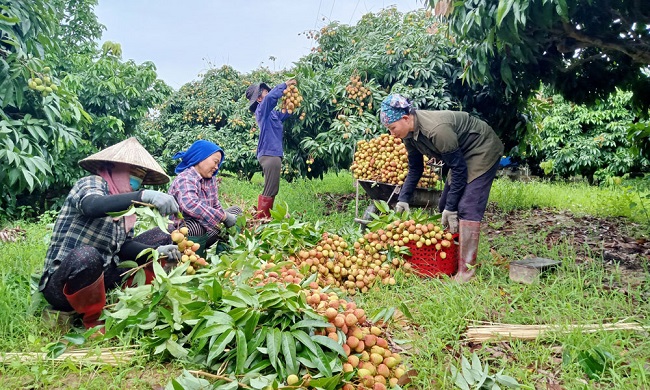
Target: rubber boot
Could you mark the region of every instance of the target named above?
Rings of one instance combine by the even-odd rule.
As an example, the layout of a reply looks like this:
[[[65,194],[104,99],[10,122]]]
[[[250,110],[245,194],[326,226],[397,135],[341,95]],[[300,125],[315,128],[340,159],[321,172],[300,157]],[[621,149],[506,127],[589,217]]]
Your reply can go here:
[[[67,284],[64,286],[63,293],[74,310],[82,315],[83,324],[87,330],[99,325],[103,325],[104,321],[98,321],[106,302],[106,297],[103,272],[98,279],[91,284],[74,293],[69,293]],[[103,327],[100,331],[104,333]]]
[[[257,214],[256,218],[258,219],[267,218],[271,218],[270,211],[273,206],[274,201],[274,197],[265,196],[263,195],[259,195],[258,198]]]
[[[469,281],[474,276],[476,260],[479,242],[480,230],[480,221],[459,220],[459,249],[458,270],[456,274],[453,278],[456,281],[462,283]]]

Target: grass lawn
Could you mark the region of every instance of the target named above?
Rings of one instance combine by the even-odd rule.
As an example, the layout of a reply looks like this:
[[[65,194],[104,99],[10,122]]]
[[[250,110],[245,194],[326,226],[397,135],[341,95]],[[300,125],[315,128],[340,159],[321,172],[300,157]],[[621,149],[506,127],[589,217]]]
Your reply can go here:
[[[581,184],[521,183],[501,179],[495,182],[490,199],[495,206],[494,220],[484,223],[478,258],[479,267],[476,279],[462,286],[445,279],[429,279],[399,275],[395,286],[375,286],[366,293],[354,295],[354,300],[369,313],[389,307],[406,306],[412,318],[393,322],[390,328],[394,340],[406,340],[400,346],[409,366],[418,372],[409,387],[416,389],[454,389],[449,365],[459,367],[461,357],[470,358],[474,352],[492,375],[502,370],[528,389],[650,389],[650,342],[645,331],[587,331],[567,328],[573,324],[599,324],[621,321],[635,322],[650,327],[650,286],[648,282],[648,258],[631,252],[635,267],[625,267],[604,260],[603,251],[595,250],[594,242],[604,242],[604,237],[589,237],[592,246],[575,239],[589,234],[574,226],[563,232],[562,226],[543,225],[525,227],[525,214],[519,214],[518,220],[499,223],[505,214],[542,208],[550,214],[569,211],[577,216],[594,216],[592,224],[611,217],[630,229],[611,233],[611,240],[619,233],[639,242],[649,237],[650,223],[646,211],[650,206],[641,202],[637,194],[620,187],[600,188]],[[26,230],[26,239],[13,243],[0,243],[0,356],[5,352],[42,352],[61,339],[61,332],[45,326],[39,317],[43,302],[31,296],[35,281],[32,275],[40,272],[48,243],[48,218],[38,223],[13,222]],[[182,371],[180,363],[161,362],[141,356],[118,366],[102,365],[81,366],[70,362],[54,362],[42,359],[26,363],[8,359],[0,366],[0,388],[97,389],[117,388],[142,389],[160,388]],[[356,223],[353,179],[348,172],[326,175],[323,180],[301,180],[291,183],[282,182],[276,202],[287,204],[290,212],[307,222],[322,222],[327,230],[351,240],[361,233]],[[465,336],[466,328],[481,322],[512,324],[547,324],[557,326],[557,331],[531,341],[504,339],[481,343],[468,341]],[[562,260],[560,268],[544,276],[539,282],[529,285],[512,282],[508,276],[508,262],[526,255]],[[253,208],[262,187],[262,178],[256,174],[251,182],[242,182],[230,177],[223,178],[221,195],[223,203]],[[600,352],[608,356],[599,373],[588,372],[583,368]],[[114,347],[123,344],[118,340],[88,342],[83,347]],[[357,212],[362,213],[370,203],[363,196]]]

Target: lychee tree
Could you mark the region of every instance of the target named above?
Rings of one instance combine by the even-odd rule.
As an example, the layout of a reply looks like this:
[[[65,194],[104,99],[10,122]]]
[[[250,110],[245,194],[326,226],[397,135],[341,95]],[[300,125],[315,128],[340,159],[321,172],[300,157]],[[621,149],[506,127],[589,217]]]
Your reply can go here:
[[[429,13],[422,11],[403,14],[391,8],[376,14],[367,14],[355,27],[332,23],[318,31],[305,32],[306,37],[314,42],[312,53],[300,59],[292,69],[276,73],[263,68],[249,74],[241,74],[228,67],[207,71],[201,80],[186,84],[160,108],[160,115],[146,125],[149,131],[162,134],[174,151],[183,149],[199,137],[219,142],[226,149],[227,159],[223,168],[248,177],[260,169],[255,157],[258,132],[253,116],[248,112],[244,91],[250,84],[263,81],[272,86],[294,76],[298,81],[298,88],[304,100],[285,124],[283,176],[290,180],[297,176],[318,177],[328,170],[348,169],[352,162],[355,146],[359,140],[373,138],[384,131],[378,120],[379,102],[391,91],[407,94],[421,108],[458,108],[461,100],[450,95],[449,82],[455,82],[460,67],[454,65],[453,55],[454,47]],[[164,163],[171,167],[176,163],[169,160],[171,151],[161,146]]]
[[[16,215],[21,207],[28,211],[21,212],[22,218],[41,214],[39,208],[56,207],[70,187],[84,172],[75,164],[80,159],[106,146],[120,141],[134,134],[141,118],[170,91],[169,87],[157,79],[154,64],[148,63],[139,65],[131,61],[122,62],[119,44],[106,42],[101,50],[96,46],[103,28],[93,11],[97,0],[18,1],[0,1],[0,96],[0,160],[5,168],[0,173],[0,208],[2,216]]]
[[[0,171],[0,202],[6,216],[15,210],[17,194],[32,191],[42,185],[46,178],[53,173],[53,166],[60,157],[81,140],[81,129],[88,125],[89,118],[75,94],[61,83],[60,75],[49,67],[44,53],[55,55],[59,50],[59,42],[52,37],[57,33],[58,12],[49,2],[38,0],[0,1],[0,92],[0,161],[3,167]]]

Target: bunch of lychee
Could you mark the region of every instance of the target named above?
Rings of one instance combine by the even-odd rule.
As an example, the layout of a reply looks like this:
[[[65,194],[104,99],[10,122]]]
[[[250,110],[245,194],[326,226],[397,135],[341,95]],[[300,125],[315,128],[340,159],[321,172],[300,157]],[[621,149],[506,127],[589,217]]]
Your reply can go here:
[[[49,67],[44,67],[42,73],[34,75],[28,80],[28,87],[33,90],[40,92],[42,96],[46,96],[53,92],[55,92],[58,90],[58,86],[52,82],[52,78],[48,75],[51,70]]]
[[[181,262],[185,263],[190,262],[190,264],[186,270],[187,275],[194,275],[198,269],[208,266],[208,262],[204,258],[197,255],[196,252],[200,249],[200,244],[189,240],[187,236],[188,232],[188,228],[184,226],[171,232],[171,238],[173,242],[177,244],[179,250],[182,254],[181,258]]]
[[[303,98],[298,89],[295,85],[290,85],[283,91],[283,95],[281,99],[281,109],[282,113],[292,114],[296,109],[300,107],[303,100]],[[300,119],[304,119],[304,113],[302,113]]]
[[[261,269],[256,270],[251,278],[253,283],[259,285],[265,285],[271,283],[284,283],[288,284],[292,283],[296,284],[300,284],[305,277],[297,271],[293,263],[284,264],[280,266],[271,261],[269,261],[263,265]]]
[[[360,140],[357,144],[353,162],[350,169],[355,179],[381,182],[396,185],[402,185],[408,173],[408,156],[406,148],[401,139],[393,137],[387,134],[383,134],[378,137],[368,141],[364,140]],[[416,187],[425,188],[429,188],[434,187],[439,179],[439,175],[430,167],[428,157],[424,156],[425,167],[423,174]]]
[[[345,90],[347,95],[350,99],[357,100],[359,104],[359,106],[364,107],[366,99],[371,97],[372,91],[368,88],[364,86],[359,75],[354,75],[350,77],[349,82],[346,86]],[[370,101],[368,104],[368,109],[372,109],[372,104]]]
[[[343,385],[342,390],[364,389],[383,390],[394,387],[406,372],[406,368],[402,363],[402,357],[390,348],[387,335],[383,329],[370,323],[367,318],[365,311],[357,306],[354,302],[339,298],[337,294],[333,292],[327,293],[320,289],[316,283],[312,283],[306,293],[306,300],[318,313],[326,317],[331,326],[316,330],[315,334],[328,337],[341,345],[347,357],[342,366],[344,373],[354,373],[349,382]],[[303,385],[308,385],[304,380],[309,379],[303,377]]]

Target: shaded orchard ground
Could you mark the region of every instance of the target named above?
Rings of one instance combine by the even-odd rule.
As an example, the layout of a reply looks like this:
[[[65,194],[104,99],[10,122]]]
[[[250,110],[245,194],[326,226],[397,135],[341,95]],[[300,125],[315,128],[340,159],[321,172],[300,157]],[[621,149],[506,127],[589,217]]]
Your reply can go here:
[[[488,241],[494,241],[497,237],[510,236],[530,236],[532,242],[541,242],[550,247],[564,243],[570,243],[576,252],[578,262],[601,258],[609,265],[617,264],[622,268],[632,271],[643,271],[645,266],[650,262],[650,239],[643,236],[643,227],[625,218],[598,218],[590,216],[578,216],[568,211],[549,209],[533,209],[504,212],[496,208],[494,204],[490,204],[486,213],[484,221],[484,228]]]

